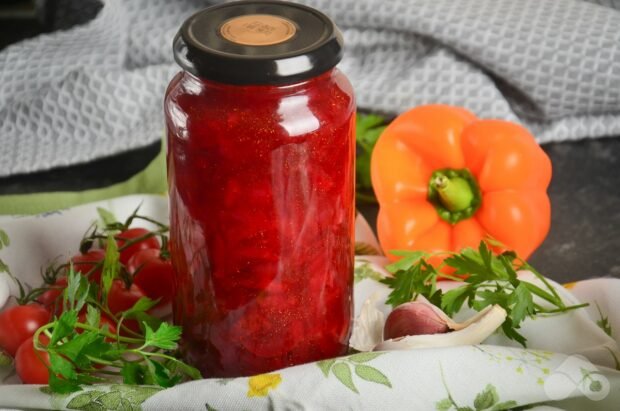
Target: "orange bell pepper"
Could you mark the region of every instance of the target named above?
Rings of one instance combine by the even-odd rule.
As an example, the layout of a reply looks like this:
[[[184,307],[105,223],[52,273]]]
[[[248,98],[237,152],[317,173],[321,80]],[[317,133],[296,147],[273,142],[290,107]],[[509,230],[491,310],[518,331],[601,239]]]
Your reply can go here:
[[[481,120],[465,109],[442,105],[429,105],[415,108],[398,116],[381,135],[373,151],[371,163],[372,184],[380,206],[378,218],[378,234],[381,245],[388,257],[390,250],[457,251],[465,247],[476,247],[488,234],[525,259],[541,244],[548,232],[550,224],[550,202],[546,192],[551,178],[551,161],[525,128],[510,122],[498,120]]]

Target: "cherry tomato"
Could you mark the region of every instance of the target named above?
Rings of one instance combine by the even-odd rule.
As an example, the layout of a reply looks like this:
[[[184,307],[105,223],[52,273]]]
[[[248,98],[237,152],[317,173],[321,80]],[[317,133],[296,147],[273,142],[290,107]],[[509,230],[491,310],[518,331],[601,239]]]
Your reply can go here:
[[[147,262],[153,259],[159,259],[160,255],[160,249],[147,249],[141,250],[135,253],[129,260],[127,265],[127,269],[129,273],[133,275]]]
[[[54,312],[54,314],[59,315],[62,311],[62,294],[67,285],[67,277],[59,277],[54,284],[49,286],[48,290],[41,294],[36,300],[45,307],[49,310]]]
[[[159,249],[160,245],[158,239],[153,236],[137,242],[120,251],[120,261],[126,266],[133,255],[140,250],[149,249]],[[142,228],[131,228],[119,233],[116,237],[119,249],[128,241],[142,237],[151,232],[149,230]]]
[[[48,384],[49,378],[48,368],[49,364],[49,356],[47,352],[43,351],[35,351],[33,343],[33,337],[31,336],[20,345],[15,358],[15,365],[17,373],[24,384]],[[39,340],[44,346],[50,341],[44,334],[40,334]]]
[[[49,310],[38,304],[25,305],[15,306],[0,313],[0,348],[12,356],[14,356],[21,344],[29,338],[33,336],[36,330],[49,322],[51,316]]]
[[[95,266],[95,264],[103,261],[105,257],[105,251],[101,249],[93,249],[84,254],[78,254],[72,257],[71,260],[73,263],[74,271],[86,276]],[[102,265],[90,274],[89,281],[98,283],[100,281],[102,269]]]
[[[171,301],[174,296],[175,282],[174,272],[170,261],[162,260],[159,256],[159,250],[143,250],[133,255],[129,262],[130,272],[134,274],[134,284],[140,287],[149,298],[160,300],[159,306],[165,305]]]
[[[118,279],[112,282],[112,286],[108,294],[108,306],[113,314],[116,314],[129,309],[142,297],[146,295],[141,288],[135,284],[132,284],[130,288],[126,288],[124,282]]]

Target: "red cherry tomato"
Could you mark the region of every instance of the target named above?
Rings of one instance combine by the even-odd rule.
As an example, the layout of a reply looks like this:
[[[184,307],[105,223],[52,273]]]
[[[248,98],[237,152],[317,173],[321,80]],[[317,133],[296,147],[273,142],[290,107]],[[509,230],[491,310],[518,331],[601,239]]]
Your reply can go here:
[[[36,330],[49,322],[51,316],[49,311],[41,305],[35,304],[29,304],[12,307],[0,313],[0,348],[10,355],[14,356],[21,344],[29,338],[33,336]]]
[[[101,249],[93,249],[84,254],[77,254],[70,259],[73,263],[74,271],[86,276],[95,267],[96,263],[102,262],[105,257],[105,251]],[[98,283],[101,277],[102,265],[90,274],[89,281]]]
[[[133,255],[140,250],[149,249],[159,249],[160,245],[158,239],[153,236],[137,242],[120,251],[120,261],[126,266]],[[116,237],[119,250],[127,242],[147,235],[150,231],[143,228],[131,228],[119,233]]]
[[[142,289],[148,298],[160,300],[158,306],[164,305],[170,302],[174,296],[175,282],[174,272],[170,261],[162,260],[159,256],[159,250],[143,250],[133,255],[129,262],[130,271],[134,276],[134,283]]]
[[[37,296],[37,301],[49,310],[54,312],[58,316],[62,311],[62,294],[67,285],[67,277],[59,277],[53,285],[50,285],[48,290],[43,293],[38,297]]]
[[[127,265],[127,269],[131,275],[135,274],[146,262],[155,259],[159,259],[160,255],[160,250],[152,248],[153,249],[147,249],[141,250],[135,253],[129,260]]]
[[[108,294],[108,306],[113,314],[118,314],[131,308],[141,297],[145,296],[145,293],[136,284],[132,284],[130,288],[126,288],[124,282],[117,279],[112,282],[112,286]]]
[[[16,372],[24,384],[48,384],[49,378],[48,368],[49,364],[49,356],[47,352],[43,351],[35,351],[33,343],[33,337],[31,336],[22,343],[17,351],[15,362]],[[44,334],[40,334],[39,342],[44,345],[48,344],[49,340]]]

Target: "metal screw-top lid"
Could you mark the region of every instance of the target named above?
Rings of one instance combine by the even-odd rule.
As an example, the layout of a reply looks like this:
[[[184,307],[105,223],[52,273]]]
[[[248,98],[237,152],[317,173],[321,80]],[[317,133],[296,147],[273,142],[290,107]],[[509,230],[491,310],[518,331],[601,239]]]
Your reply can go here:
[[[175,60],[185,70],[197,76],[219,82],[233,84],[282,84],[298,82],[321,74],[334,67],[342,58],[343,41],[339,30],[326,15],[309,7],[289,2],[269,1],[242,1],[217,5],[198,12],[185,21],[174,40],[173,47]]]

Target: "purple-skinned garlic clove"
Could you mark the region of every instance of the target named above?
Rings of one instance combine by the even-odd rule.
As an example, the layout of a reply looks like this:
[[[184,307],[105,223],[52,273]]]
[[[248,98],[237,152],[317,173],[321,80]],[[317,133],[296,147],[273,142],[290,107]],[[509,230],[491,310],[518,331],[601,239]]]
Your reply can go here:
[[[409,302],[396,307],[388,316],[384,326],[384,339],[388,340],[406,336],[447,333],[450,329],[445,319],[440,317],[430,305],[422,302]]]

